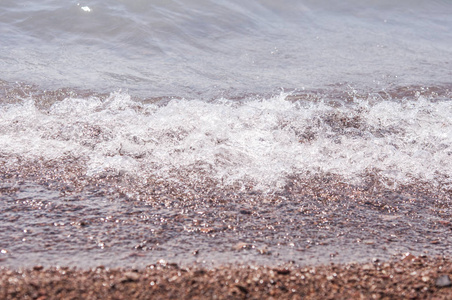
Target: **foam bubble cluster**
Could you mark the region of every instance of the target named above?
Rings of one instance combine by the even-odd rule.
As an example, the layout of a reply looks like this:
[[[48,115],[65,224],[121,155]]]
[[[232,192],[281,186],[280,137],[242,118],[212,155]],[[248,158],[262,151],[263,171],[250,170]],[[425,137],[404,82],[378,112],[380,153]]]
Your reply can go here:
[[[331,106],[327,101],[289,100],[286,93],[268,99],[251,99],[240,101],[221,99],[212,102],[197,100],[173,100],[165,104],[148,104],[132,100],[127,93],[116,92],[104,99],[95,97],[77,98],[69,97],[45,109],[38,107],[32,98],[0,107],[0,154],[4,160],[15,157],[22,161],[49,160],[64,164],[67,157],[77,158],[85,164],[86,176],[94,176],[107,170],[142,177],[151,176],[168,180],[187,180],[194,182],[207,178],[217,181],[220,185],[249,184],[260,190],[274,190],[284,186],[288,177],[327,173],[336,174],[351,182],[360,181],[365,174],[375,174],[389,184],[409,183],[418,180],[449,186],[452,167],[452,101],[420,98],[394,100],[356,99]]]

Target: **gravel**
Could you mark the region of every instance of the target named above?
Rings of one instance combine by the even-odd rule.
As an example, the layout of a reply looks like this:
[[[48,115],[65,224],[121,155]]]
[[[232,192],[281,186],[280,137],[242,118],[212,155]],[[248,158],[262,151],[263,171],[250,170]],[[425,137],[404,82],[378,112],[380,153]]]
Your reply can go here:
[[[180,267],[176,264],[162,262],[139,269],[111,269],[101,266],[86,270],[64,267],[45,268],[38,266],[23,270],[13,270],[9,268],[1,268],[0,299],[187,299],[452,299],[452,290],[450,279],[452,272],[452,259],[441,257],[418,257],[406,254],[402,259],[385,262],[375,261],[371,263],[331,265],[304,267],[297,267],[290,265],[275,267],[257,267],[241,265],[231,265],[209,269],[194,267]]]

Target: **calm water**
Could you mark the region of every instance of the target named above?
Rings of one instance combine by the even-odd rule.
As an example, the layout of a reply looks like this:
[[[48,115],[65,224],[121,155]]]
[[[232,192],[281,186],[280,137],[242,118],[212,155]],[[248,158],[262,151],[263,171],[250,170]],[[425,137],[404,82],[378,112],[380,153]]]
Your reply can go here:
[[[184,264],[250,262],[276,264],[292,260],[300,264],[367,260],[373,257],[385,259],[404,251],[449,255],[452,178],[452,3],[445,1],[336,1],[118,1],[6,1],[0,3],[0,196],[2,217],[0,221],[0,265],[25,266],[36,264],[104,265],[117,266],[141,265],[163,259]]]

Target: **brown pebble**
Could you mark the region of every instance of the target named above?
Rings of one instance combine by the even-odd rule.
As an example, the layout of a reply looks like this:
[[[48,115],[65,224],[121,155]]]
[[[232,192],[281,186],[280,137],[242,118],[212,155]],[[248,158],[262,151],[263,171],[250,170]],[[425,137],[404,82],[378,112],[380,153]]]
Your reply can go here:
[[[438,221],[439,224],[446,226],[452,226],[452,223],[448,221]]]
[[[236,287],[243,293],[245,294],[249,294],[247,293],[249,292],[247,288],[241,285],[238,285],[237,283]]]
[[[288,269],[275,269],[273,270],[279,274],[283,275],[287,275],[290,274],[291,271]]]
[[[198,270],[194,271],[194,275],[197,276],[201,276],[205,274],[206,272],[207,271],[200,269],[202,270]]]
[[[215,229],[213,228],[202,228],[201,227],[200,232],[207,233],[211,233],[215,231]]]
[[[120,280],[120,282],[134,282],[139,280],[140,276],[135,272],[125,272],[123,277]]]
[[[414,261],[412,260],[416,259],[416,257],[410,253],[406,253],[404,259],[403,257],[402,261]]]
[[[246,243],[240,242],[233,246],[233,249],[238,251],[244,249],[246,249],[250,247],[250,245]]]
[[[38,266],[34,266],[33,269],[33,270],[38,271],[39,271],[43,270],[43,266],[41,265],[36,265]]]
[[[258,252],[263,255],[269,255],[272,253],[267,249],[269,248],[264,247],[259,249],[258,248]]]
[[[85,227],[89,225],[89,222],[87,221],[81,220],[83,221],[78,222],[77,225],[81,227]]]

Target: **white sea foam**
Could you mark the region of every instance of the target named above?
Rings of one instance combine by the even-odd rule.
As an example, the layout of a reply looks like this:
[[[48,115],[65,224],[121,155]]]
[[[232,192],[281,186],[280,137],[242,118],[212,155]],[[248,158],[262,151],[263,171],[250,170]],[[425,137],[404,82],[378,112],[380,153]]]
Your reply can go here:
[[[270,190],[282,187],[289,176],[322,173],[337,174],[350,181],[359,181],[365,173],[372,173],[392,184],[406,183],[417,180],[449,186],[452,166],[452,101],[420,98],[411,99],[378,101],[371,99],[356,99],[351,103],[331,106],[325,101],[288,101],[286,93],[267,99],[250,99],[240,102],[223,99],[211,102],[196,100],[173,100],[164,105],[145,104],[131,100],[129,94],[117,92],[103,100],[95,97],[81,98],[68,98],[54,104],[48,109],[38,109],[32,99],[0,107],[0,153],[3,158],[19,157],[23,160],[43,159],[63,163],[66,157],[77,157],[86,162],[86,171],[89,176],[108,170],[143,176],[154,176],[168,180],[178,180],[183,173],[191,182],[206,176],[226,185],[236,183],[252,183],[257,189]]]

